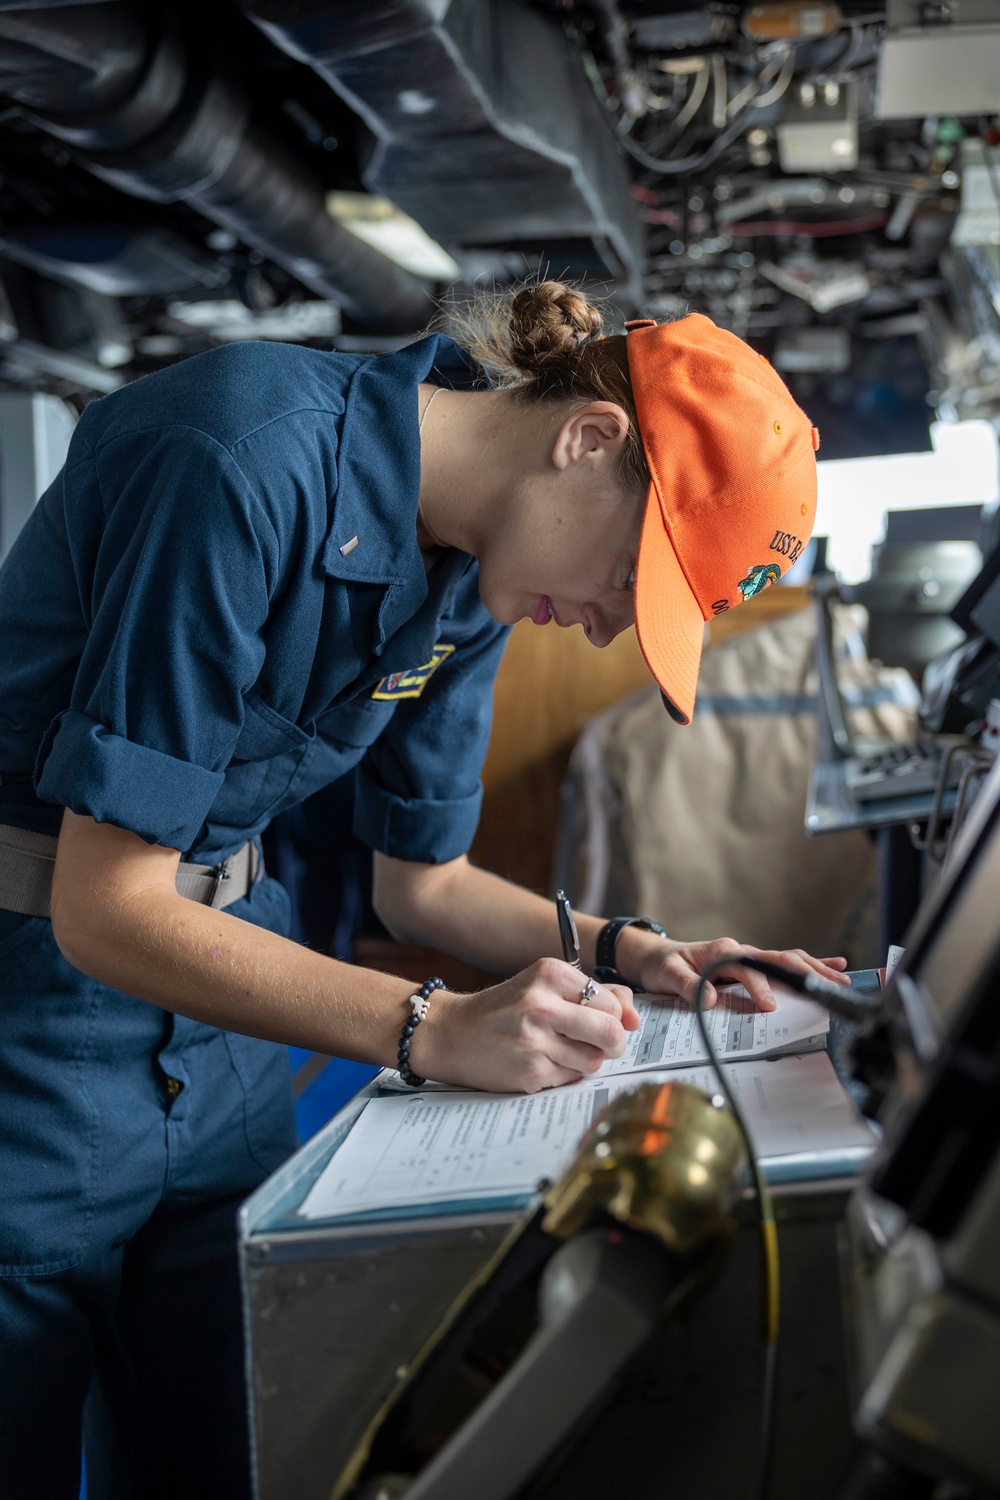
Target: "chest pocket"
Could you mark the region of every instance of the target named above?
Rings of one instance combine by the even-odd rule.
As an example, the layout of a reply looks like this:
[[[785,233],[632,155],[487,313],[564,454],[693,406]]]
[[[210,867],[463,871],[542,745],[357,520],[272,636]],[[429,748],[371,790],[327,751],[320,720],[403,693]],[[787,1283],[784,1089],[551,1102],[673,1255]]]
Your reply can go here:
[[[358,748],[366,748],[374,743],[392,718],[396,706],[395,702],[374,700],[366,694],[358,696],[328,711],[318,718],[315,726],[318,733],[326,740]]]
[[[225,776],[224,796],[227,804],[225,810],[216,804],[217,813],[236,813],[239,820],[257,820],[282,798],[314,738],[313,732],[304,730],[278,713],[251,691],[243,697],[244,724]]]

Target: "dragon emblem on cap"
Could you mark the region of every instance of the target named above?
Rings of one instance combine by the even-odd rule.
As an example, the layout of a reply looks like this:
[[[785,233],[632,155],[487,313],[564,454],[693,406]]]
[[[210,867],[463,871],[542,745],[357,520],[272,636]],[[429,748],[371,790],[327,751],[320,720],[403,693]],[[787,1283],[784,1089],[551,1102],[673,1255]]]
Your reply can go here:
[[[779,581],[781,577],[781,570],[779,566],[773,563],[752,566],[748,571],[746,577],[740,580],[737,585],[741,593],[744,602],[758,595],[771,584]]]

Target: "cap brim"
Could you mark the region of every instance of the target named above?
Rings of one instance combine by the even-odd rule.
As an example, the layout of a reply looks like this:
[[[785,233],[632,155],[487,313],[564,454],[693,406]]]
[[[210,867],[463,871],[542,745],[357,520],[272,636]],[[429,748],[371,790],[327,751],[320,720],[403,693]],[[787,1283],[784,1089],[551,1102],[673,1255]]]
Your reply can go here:
[[[635,596],[636,631],[643,655],[663,695],[668,712],[679,723],[688,724],[693,715],[704,634],[705,620],[665,528],[656,492],[651,486],[646,507],[636,571]]]

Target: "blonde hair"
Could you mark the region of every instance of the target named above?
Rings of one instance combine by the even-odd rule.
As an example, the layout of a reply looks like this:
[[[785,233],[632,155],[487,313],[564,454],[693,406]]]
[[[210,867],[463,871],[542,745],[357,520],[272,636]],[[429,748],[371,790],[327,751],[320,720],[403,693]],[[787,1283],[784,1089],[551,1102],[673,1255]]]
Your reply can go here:
[[[546,280],[501,292],[479,293],[466,302],[452,304],[443,318],[444,329],[481,366],[494,388],[505,390],[530,403],[605,400],[625,409],[630,425],[621,460],[621,475],[626,484],[645,487],[649,477],[630,381],[624,334],[602,335],[603,318],[600,309],[578,289],[560,281]]]

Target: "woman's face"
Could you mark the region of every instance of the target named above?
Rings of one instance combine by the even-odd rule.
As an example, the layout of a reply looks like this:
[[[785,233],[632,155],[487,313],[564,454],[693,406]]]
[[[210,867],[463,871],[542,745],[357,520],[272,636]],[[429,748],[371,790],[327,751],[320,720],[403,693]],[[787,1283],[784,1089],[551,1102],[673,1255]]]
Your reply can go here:
[[[495,527],[488,544],[480,553],[480,593],[491,616],[508,625],[527,618],[539,626],[581,626],[591,643],[603,647],[634,622],[634,574],[646,495],[625,487],[619,476],[619,458],[627,417],[617,408],[607,406],[607,411],[568,420],[552,447],[552,461],[521,480],[504,503],[503,524]]]

